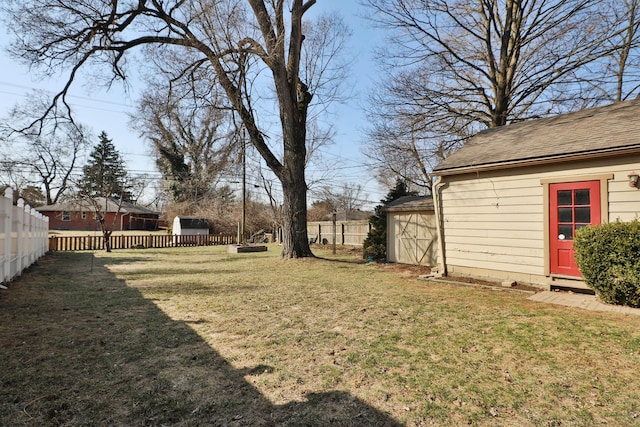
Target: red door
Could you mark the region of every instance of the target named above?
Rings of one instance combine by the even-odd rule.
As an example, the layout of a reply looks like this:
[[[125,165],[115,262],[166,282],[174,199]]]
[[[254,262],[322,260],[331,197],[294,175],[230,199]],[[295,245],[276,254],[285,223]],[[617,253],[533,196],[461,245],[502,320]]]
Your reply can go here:
[[[600,224],[600,181],[588,181],[584,182],[578,182],[555,184],[549,184],[550,201],[549,205],[550,213],[549,223],[550,237],[550,273],[576,277],[582,277],[574,260],[573,241],[576,230],[591,224]]]

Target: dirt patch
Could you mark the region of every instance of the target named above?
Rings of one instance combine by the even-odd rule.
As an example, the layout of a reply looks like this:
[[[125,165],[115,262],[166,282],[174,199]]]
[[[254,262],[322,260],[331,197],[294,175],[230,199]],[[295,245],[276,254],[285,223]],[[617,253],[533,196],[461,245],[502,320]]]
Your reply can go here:
[[[431,273],[431,268],[426,266],[392,263],[379,263],[378,265],[384,270],[393,272],[405,277],[413,277],[417,278],[422,275],[426,275]]]
[[[434,279],[437,281],[451,282],[455,282],[463,284],[469,284],[481,286],[486,287],[495,287],[503,289],[511,289],[530,292],[539,292],[544,289],[531,285],[516,282],[516,286],[506,287],[502,286],[501,282],[480,279],[471,277],[459,276],[448,276],[438,279]]]

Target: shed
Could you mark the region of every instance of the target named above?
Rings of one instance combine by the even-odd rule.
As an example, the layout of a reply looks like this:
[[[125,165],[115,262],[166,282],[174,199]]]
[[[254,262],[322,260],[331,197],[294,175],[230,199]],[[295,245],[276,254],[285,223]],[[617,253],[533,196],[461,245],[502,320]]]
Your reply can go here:
[[[403,196],[388,204],[383,209],[387,217],[387,260],[391,262],[429,266],[437,266],[437,230],[434,209],[433,198],[424,196]]]
[[[186,216],[175,216],[172,227],[172,235],[209,235],[209,224],[207,219],[205,218]]]
[[[546,288],[554,286],[585,288],[573,255],[573,237],[576,230],[587,225],[619,220],[632,220],[640,211],[640,191],[636,180],[640,166],[640,101],[634,100],[547,118],[522,122],[480,132],[458,151],[451,155],[433,170],[439,180],[434,184],[435,208],[440,218],[440,269],[447,273],[536,284]]]

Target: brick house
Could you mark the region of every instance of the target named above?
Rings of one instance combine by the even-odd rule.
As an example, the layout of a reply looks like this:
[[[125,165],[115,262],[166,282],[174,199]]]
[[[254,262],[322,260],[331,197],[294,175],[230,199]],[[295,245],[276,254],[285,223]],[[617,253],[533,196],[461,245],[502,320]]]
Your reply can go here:
[[[99,224],[96,219],[95,210],[91,204],[86,201],[71,201],[36,208],[37,211],[49,218],[49,230],[65,230],[90,231],[99,230]],[[114,224],[114,230],[157,230],[159,221],[159,213],[141,206],[130,203],[124,201],[118,212],[119,201],[97,197],[98,204],[103,207],[101,212],[105,213],[106,224]]]

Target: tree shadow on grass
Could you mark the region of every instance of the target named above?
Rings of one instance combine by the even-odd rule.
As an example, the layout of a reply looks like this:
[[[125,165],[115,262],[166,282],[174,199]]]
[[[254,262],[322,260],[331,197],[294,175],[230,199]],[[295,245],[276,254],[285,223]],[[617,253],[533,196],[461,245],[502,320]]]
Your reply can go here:
[[[95,260],[90,273],[81,253],[56,253],[45,258],[12,285],[0,302],[0,346],[4,366],[0,370],[0,419],[3,425],[75,426],[90,425],[158,426],[163,425],[202,426],[401,426],[398,422],[348,393],[335,391],[308,395],[307,401],[276,405],[264,397],[245,377],[274,371],[267,364],[244,370],[236,369],[205,342],[184,322],[172,320],[136,290],[129,287],[106,269],[100,260]]]
[[[319,260],[330,262],[340,265],[340,264],[345,265],[359,265],[370,264],[366,259],[359,257],[349,257],[341,258],[335,255],[331,256],[314,254],[314,257]]]

